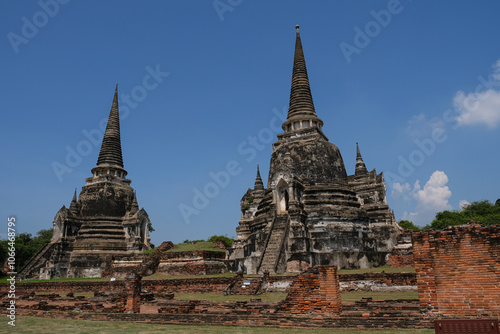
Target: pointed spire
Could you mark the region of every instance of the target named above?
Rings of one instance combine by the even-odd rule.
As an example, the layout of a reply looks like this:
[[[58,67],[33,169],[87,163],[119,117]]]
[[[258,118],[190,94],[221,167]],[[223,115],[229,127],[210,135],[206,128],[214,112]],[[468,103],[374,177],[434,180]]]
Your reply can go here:
[[[299,27],[297,24],[296,29],[296,39],[294,61],[290,97],[290,101],[288,115],[288,119],[289,119],[295,116],[310,115],[316,116],[315,110],[311,93],[307,72],[306,65],[299,32]]]
[[[136,193],[134,189],[133,197],[131,205],[130,214],[130,216],[133,216],[138,210],[139,212],[139,208],[136,196]]]
[[[287,133],[300,133],[299,136],[314,133],[319,133],[324,140],[328,141],[328,138],[322,133],[321,129],[323,125],[323,121],[316,115],[310,88],[302,45],[299,30],[298,24],[296,27],[296,39],[294,60],[290,96],[290,101],[288,113],[288,117],[282,125],[282,129]]]
[[[260,173],[259,169],[259,165],[257,165],[257,174],[254,186],[254,191],[264,191],[264,187],[262,179]]]
[[[105,133],[103,139],[102,144],[97,163],[97,166],[104,165],[111,165],[118,166],[123,168],[123,163],[121,147],[120,132],[119,116],[118,101],[117,85],[116,85],[114,97]]]
[[[356,159],[355,176],[356,175],[366,174],[368,172],[361,155],[359,148],[358,142],[356,142],[356,148],[357,152]]]
[[[75,188],[75,190],[74,195],[69,208],[70,212],[76,214],[78,212],[77,195],[77,188]]]

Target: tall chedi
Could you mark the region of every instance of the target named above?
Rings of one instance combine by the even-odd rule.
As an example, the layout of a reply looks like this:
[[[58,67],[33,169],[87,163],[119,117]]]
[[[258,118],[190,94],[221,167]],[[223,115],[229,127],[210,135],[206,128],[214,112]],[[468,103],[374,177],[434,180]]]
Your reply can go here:
[[[126,178],[127,172],[124,168],[121,145],[118,99],[118,92],[116,88],[108,120],[96,166],[91,170],[92,176],[87,178],[77,199],[76,190],[68,210],[64,205],[56,215],[53,224],[53,236],[51,242],[42,249],[37,256],[30,261],[20,273],[22,277],[36,277],[44,279],[63,277],[100,277],[103,270],[107,269],[113,258],[132,255],[151,248],[149,233],[150,221],[148,215],[144,209],[139,209],[135,192],[130,185],[131,181]]]
[[[238,235],[229,255],[230,265],[234,271],[240,270],[250,273],[262,273],[267,271],[273,273],[302,271],[311,266],[335,264],[342,268],[357,268],[385,265],[387,253],[392,252],[399,230],[393,215],[385,201],[385,184],[382,174],[377,175],[374,170],[368,174],[360,155],[356,170],[356,178],[348,175],[339,149],[331,143],[323,132],[323,121],[317,116],[312,97],[298,25],[296,27],[295,52],[294,56],[288,116],[282,126],[283,131],[273,145],[267,187],[257,196],[256,187],[248,190],[241,200],[241,219],[236,230]],[[360,182],[375,182],[363,188]],[[368,207],[365,199],[371,199]]]

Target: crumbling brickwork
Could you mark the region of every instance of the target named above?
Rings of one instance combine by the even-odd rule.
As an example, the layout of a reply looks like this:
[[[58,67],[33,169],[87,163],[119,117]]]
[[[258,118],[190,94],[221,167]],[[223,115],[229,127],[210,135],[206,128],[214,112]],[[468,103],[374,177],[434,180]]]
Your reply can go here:
[[[186,279],[146,280],[140,281],[138,277],[128,277],[131,279],[108,282],[98,281],[81,281],[17,283],[19,299],[16,305],[16,311],[19,316],[35,316],[40,317],[108,321],[129,321],[186,325],[260,326],[267,327],[322,328],[368,328],[372,329],[389,328],[421,328],[431,323],[421,317],[419,300],[404,300],[374,301],[368,298],[352,303],[341,304],[337,271],[336,266],[322,266],[314,268],[296,277],[284,276],[265,276],[262,281],[274,284],[287,282],[290,292],[289,297],[281,302],[263,302],[258,296],[247,301],[235,301],[175,300],[174,293],[223,292],[228,286],[242,284],[242,280],[261,282],[261,278],[240,276],[234,277],[205,277]],[[372,280],[380,280],[387,283],[404,283],[413,278],[410,274],[399,277],[382,277],[389,274],[365,274]],[[346,280],[361,279],[365,276],[361,275],[344,275]],[[5,295],[8,285],[4,283],[0,285],[0,298]],[[4,301],[1,305],[0,314],[6,314],[8,301]],[[95,292],[93,297],[77,295],[81,292]],[[252,288],[251,284],[244,289]]]
[[[488,316],[500,317],[500,225],[487,226],[475,225],[466,225],[439,231],[413,233],[414,255],[418,286],[420,304],[429,310],[447,316],[465,317]]]
[[[127,293],[126,312],[135,313],[140,313],[141,297],[141,276],[137,274],[131,274],[127,279],[126,283]]]
[[[340,314],[342,306],[340,294],[339,281],[337,271],[337,266],[319,266],[311,268],[306,272],[296,277],[290,288],[288,296],[280,307],[280,311],[295,314],[309,314],[313,313],[320,314]]]
[[[414,267],[413,251],[413,247],[411,241],[413,231],[409,230],[405,230],[398,236],[396,245],[388,257],[388,263],[391,268],[403,268]]]
[[[389,253],[388,262],[389,266],[392,268],[409,268],[414,267],[414,264],[413,253],[409,253],[408,250],[394,249],[390,255]]]

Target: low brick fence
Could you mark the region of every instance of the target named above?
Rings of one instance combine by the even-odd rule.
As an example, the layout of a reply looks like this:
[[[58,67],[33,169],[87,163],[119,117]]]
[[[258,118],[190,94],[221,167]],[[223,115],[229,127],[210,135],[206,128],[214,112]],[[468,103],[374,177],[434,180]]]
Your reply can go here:
[[[229,286],[234,283],[236,277],[198,277],[200,278],[155,280],[143,280],[142,285],[144,289],[152,292],[171,293],[221,293]],[[125,287],[125,280],[107,281],[89,281],[58,281],[36,282],[18,282],[16,286],[19,292],[29,292],[33,291],[47,293],[51,292],[55,293],[66,292],[115,292],[122,291]],[[364,274],[343,274],[339,275],[339,279],[340,283],[367,280],[371,280],[381,284],[404,286],[405,285],[416,285],[416,273],[366,273]],[[271,276],[266,278],[265,287],[269,292],[288,292],[291,284],[296,276]],[[9,287],[7,283],[0,283],[0,293],[8,291]]]

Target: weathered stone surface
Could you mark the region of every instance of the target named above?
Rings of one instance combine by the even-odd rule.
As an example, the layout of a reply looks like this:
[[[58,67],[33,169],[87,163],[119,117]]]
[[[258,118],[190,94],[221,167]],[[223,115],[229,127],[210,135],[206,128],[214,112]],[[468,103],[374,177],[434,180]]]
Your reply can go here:
[[[37,278],[46,279],[64,277],[101,277],[102,273],[109,267],[114,258],[128,256],[151,248],[148,232],[150,221],[148,215],[144,209],[139,209],[135,193],[130,185],[131,181],[126,178],[127,173],[123,167],[122,153],[121,148],[118,103],[118,93],[116,89],[97,164],[92,170],[92,176],[86,179],[87,184],[83,186],[77,200],[76,190],[68,210],[64,205],[56,215],[53,224],[53,236],[50,243],[43,248],[19,273],[20,278]]]
[[[238,236],[228,256],[228,264],[232,270],[250,273],[262,273],[301,272],[318,265],[336,265],[342,268],[363,268],[387,264],[387,256],[393,249],[400,230],[386,201],[386,190],[383,174],[377,174],[375,170],[368,172],[357,147],[356,174],[348,176],[339,149],[329,141],[322,131],[323,122],[316,114],[311,96],[300,36],[297,30],[296,44],[288,118],[282,125],[284,133],[278,135],[278,140],[273,144],[267,188],[265,190],[258,170],[254,189],[248,189],[241,201],[241,219],[236,230]]]

